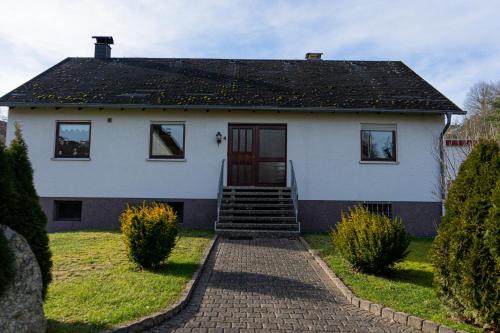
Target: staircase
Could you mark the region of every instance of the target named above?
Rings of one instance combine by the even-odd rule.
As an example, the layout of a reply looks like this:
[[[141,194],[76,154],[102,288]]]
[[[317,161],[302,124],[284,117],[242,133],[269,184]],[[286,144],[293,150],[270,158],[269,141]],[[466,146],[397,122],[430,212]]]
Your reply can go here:
[[[297,195],[295,177],[292,164],[292,187],[265,187],[243,186],[224,186],[222,181],[224,160],[221,167],[221,177],[219,182],[218,205],[218,217],[215,223],[215,231],[220,234],[239,236],[255,235],[264,236],[291,236],[300,234],[300,223],[298,222]]]
[[[291,194],[291,189],[286,187],[238,187],[228,186],[223,188],[222,198],[219,212],[219,216],[215,226],[216,232],[259,233],[275,233],[291,234],[300,232],[299,224],[297,221]]]

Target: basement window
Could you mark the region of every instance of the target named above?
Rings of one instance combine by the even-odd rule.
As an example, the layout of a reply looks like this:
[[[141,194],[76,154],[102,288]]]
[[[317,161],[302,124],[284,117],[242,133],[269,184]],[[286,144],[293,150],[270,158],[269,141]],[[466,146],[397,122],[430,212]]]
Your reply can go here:
[[[396,125],[374,124],[361,124],[361,161],[396,161]]]
[[[165,159],[184,159],[185,153],[185,125],[182,123],[159,123],[157,124],[151,124],[150,135],[150,158]]]
[[[374,213],[380,215],[384,215],[390,218],[391,220],[393,217],[393,208],[391,203],[383,202],[365,202],[362,206],[372,213]]]
[[[166,204],[170,206],[176,214],[177,216],[177,223],[179,223],[179,224],[183,222],[184,204],[184,202],[170,202],[160,201],[162,202],[157,202],[159,203]]]
[[[81,221],[82,209],[82,201],[69,200],[65,201],[60,200],[56,200],[54,203],[54,220],[59,221]]]

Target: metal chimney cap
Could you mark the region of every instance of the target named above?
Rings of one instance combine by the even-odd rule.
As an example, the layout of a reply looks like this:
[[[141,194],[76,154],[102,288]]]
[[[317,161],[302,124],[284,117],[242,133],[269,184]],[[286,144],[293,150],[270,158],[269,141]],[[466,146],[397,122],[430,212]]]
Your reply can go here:
[[[110,45],[114,44],[113,37],[111,36],[92,36],[92,38],[96,39],[96,43],[101,44],[106,44]]]
[[[307,60],[321,60],[321,57],[323,53],[319,53],[310,52],[306,53],[305,58]]]

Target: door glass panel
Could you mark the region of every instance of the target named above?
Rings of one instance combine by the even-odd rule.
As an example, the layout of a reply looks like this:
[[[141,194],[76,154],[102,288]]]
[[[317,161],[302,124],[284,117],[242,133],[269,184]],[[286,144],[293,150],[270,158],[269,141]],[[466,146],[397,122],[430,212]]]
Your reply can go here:
[[[238,129],[233,129],[232,132],[232,151],[234,152],[238,152]]]
[[[247,138],[246,147],[246,152],[252,152],[252,139],[253,141],[252,134],[252,129],[247,129],[246,132],[246,140]]]
[[[268,184],[281,184],[285,183],[286,167],[286,162],[259,162],[259,168],[258,173],[259,183]]]
[[[273,157],[276,158],[286,158],[286,130],[282,129],[259,129],[259,157],[269,158]]]
[[[246,147],[245,132],[247,132],[243,129],[240,129],[239,132],[239,152],[245,152]]]

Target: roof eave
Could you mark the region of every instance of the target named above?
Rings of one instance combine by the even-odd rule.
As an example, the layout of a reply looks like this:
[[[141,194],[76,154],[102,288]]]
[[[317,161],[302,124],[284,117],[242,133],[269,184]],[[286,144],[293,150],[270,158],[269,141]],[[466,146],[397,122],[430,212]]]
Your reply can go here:
[[[119,109],[182,109],[205,110],[234,110],[257,111],[297,112],[340,113],[375,113],[379,112],[384,113],[400,113],[423,114],[444,114],[451,113],[457,115],[464,115],[467,113],[460,109],[453,110],[413,109],[398,109],[376,108],[346,108],[324,107],[290,107],[268,106],[241,106],[219,105],[162,105],[140,104],[110,104],[88,103],[83,104],[75,103],[36,103],[14,102],[4,102],[0,101],[0,106],[4,106],[12,108],[18,107],[37,108],[96,108]]]

